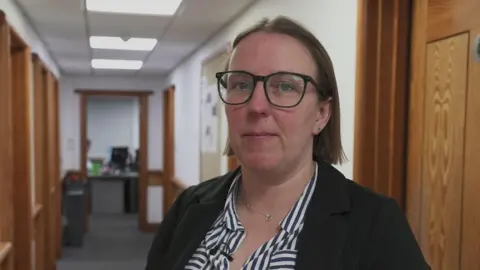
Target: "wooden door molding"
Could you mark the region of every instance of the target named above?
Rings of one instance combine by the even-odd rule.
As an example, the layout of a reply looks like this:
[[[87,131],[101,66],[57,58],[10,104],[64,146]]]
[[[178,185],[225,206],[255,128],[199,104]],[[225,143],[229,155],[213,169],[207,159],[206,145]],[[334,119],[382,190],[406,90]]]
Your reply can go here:
[[[58,116],[58,90],[56,87],[56,79],[51,71],[45,69],[43,72],[44,81],[43,79],[44,86],[42,90],[45,96],[44,117],[44,125],[46,149],[45,157],[46,161],[45,175],[46,175],[44,194],[46,199],[47,217],[47,224],[46,228],[47,232],[47,251],[48,269],[55,267],[57,258],[59,257],[58,242],[61,231],[60,218],[61,212],[60,211],[61,207],[60,200],[61,193],[60,188],[61,179],[60,172],[60,163],[59,142],[58,133],[59,129]]]
[[[139,198],[139,227],[141,231],[147,232],[149,225],[147,214],[148,204],[148,156],[149,158],[148,152],[149,146],[148,148],[149,112],[149,94],[139,94],[139,124],[140,122],[139,129],[140,127],[139,136],[140,140],[139,145],[139,153],[140,155],[139,160],[140,164],[139,169],[139,192],[138,190]]]
[[[411,2],[406,0],[378,0],[374,1],[358,0],[358,7],[357,70],[356,80],[355,127],[354,158],[353,162],[354,170],[354,180],[375,191],[394,198],[402,207],[404,202],[405,165],[406,161],[405,147],[406,143],[405,137],[407,126],[406,118],[408,95],[408,73],[409,45]]]
[[[30,142],[31,136],[31,120],[30,116],[31,104],[31,65],[30,50],[26,44],[14,30],[10,29],[11,40],[10,53],[10,70],[11,80],[12,102],[13,144],[13,168],[14,174],[13,189],[14,215],[14,239],[13,246],[15,254],[22,254],[14,257],[16,269],[23,269],[27,270],[32,269],[34,264],[32,260],[33,221],[32,184],[31,174],[32,174],[31,154],[32,146]]]
[[[56,264],[56,260],[59,253],[58,239],[60,238],[60,202],[58,201],[60,194],[60,184],[59,173],[60,173],[59,144],[57,134],[58,128],[57,115],[58,100],[57,93],[53,88],[55,80],[53,75],[39,58],[38,55],[32,55],[33,66],[34,94],[33,92],[34,104],[34,132],[35,188],[35,206],[33,216],[35,223],[35,234],[36,268],[48,270],[54,268]]]
[[[411,55],[411,65],[410,86],[408,128],[407,162],[406,205],[406,214],[416,238],[420,240],[421,206],[422,180],[422,159],[424,116],[423,118],[426,73],[425,75],[426,64],[425,60],[427,36],[427,3],[423,1],[414,1],[413,10],[413,15]],[[420,139],[412,139],[416,137]]]
[[[138,183],[139,203],[139,218],[138,222],[140,231],[151,231],[151,227],[147,219],[147,199],[148,177],[148,148],[149,110],[148,106],[149,97],[154,91],[128,91],[106,90],[93,90],[79,89],[74,91],[80,96],[80,163],[81,173],[85,178],[87,175],[87,170],[86,166],[87,156],[86,152],[87,148],[87,100],[89,96],[124,96],[137,97],[139,101],[139,139],[140,137],[139,148],[140,155],[139,164],[139,179]],[[85,208],[86,220],[85,229],[88,230],[88,211],[89,207]],[[89,196],[87,192],[85,203],[88,207]]]
[[[46,155],[47,151],[46,128],[44,124],[46,117],[46,97],[44,89],[45,83],[45,67],[37,54],[32,54],[33,73],[33,77],[34,93],[33,91],[34,123],[33,129],[34,135],[34,148],[35,202],[35,211],[34,215],[35,225],[35,265],[37,270],[48,270],[49,264],[47,247],[46,243],[52,238],[46,237],[48,235],[47,220],[49,212],[49,204],[47,204],[48,197],[46,196],[48,188],[47,161]]]
[[[6,270],[13,270],[13,260],[14,256],[13,252],[12,243],[14,239],[13,222],[13,192],[12,188],[13,174],[13,151],[12,144],[13,140],[12,133],[12,101],[10,67],[10,36],[9,27],[4,12],[0,10],[0,147],[1,151],[0,160],[0,228],[0,265],[4,265]]]
[[[175,94],[175,86],[171,86],[163,91],[163,109],[164,139],[163,146],[164,150],[163,155],[164,155],[163,160],[164,181],[163,187],[164,191],[163,202],[163,213],[165,215],[176,197],[175,179],[175,153],[174,144],[175,132],[174,128],[175,114],[174,106]]]

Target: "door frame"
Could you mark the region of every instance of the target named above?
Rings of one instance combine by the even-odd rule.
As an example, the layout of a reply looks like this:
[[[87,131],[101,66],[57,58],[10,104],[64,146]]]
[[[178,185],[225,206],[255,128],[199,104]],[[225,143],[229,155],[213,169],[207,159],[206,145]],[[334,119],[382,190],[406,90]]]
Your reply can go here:
[[[93,96],[99,96],[116,97],[120,96],[127,97],[136,97],[139,101],[139,149],[140,159],[138,186],[138,203],[139,207],[138,224],[141,231],[148,232],[150,226],[147,219],[147,200],[148,178],[148,151],[149,109],[149,96],[153,94],[153,91],[146,91],[134,90],[130,91],[108,90],[77,89],[75,92],[80,95],[80,137],[81,145],[80,152],[81,172],[82,176],[87,177],[87,171],[86,165],[87,157],[87,98]],[[86,207],[85,209],[86,219],[85,228],[88,232],[88,207]],[[87,191],[86,201],[86,205],[89,206],[89,195]]]
[[[0,227],[0,265],[4,265],[7,270],[13,269],[14,265],[14,250],[13,246],[14,236],[13,225],[14,213],[12,201],[13,197],[13,181],[12,183],[14,169],[13,164],[13,149],[12,144],[13,140],[12,111],[12,105],[11,80],[9,64],[10,52],[10,29],[4,12],[0,9],[0,103],[0,146],[2,149],[2,154],[0,157],[0,206],[1,218]]]
[[[32,269],[33,259],[32,241],[34,237],[33,233],[34,225],[34,218],[32,194],[32,156],[33,144],[31,144],[32,132],[30,110],[32,109],[31,96],[32,92],[31,75],[31,54],[30,49],[27,44],[19,34],[10,26],[10,87],[12,102],[11,111],[13,119],[12,121],[13,135],[13,167],[14,179],[13,183],[14,223],[14,240],[13,244],[15,256],[14,257],[16,267],[27,270]]]
[[[163,200],[163,214],[165,215],[176,198],[177,193],[176,190],[177,181],[175,181],[175,135],[175,86],[171,85],[163,91],[163,123],[164,127],[163,129],[164,133],[163,140],[163,173],[164,171],[163,186],[164,193]]]
[[[353,170],[354,180],[374,191],[394,198],[405,209],[406,184],[407,142],[409,91],[411,17],[412,13],[412,0],[379,0],[375,1],[358,0],[357,61],[355,101],[355,132]]]

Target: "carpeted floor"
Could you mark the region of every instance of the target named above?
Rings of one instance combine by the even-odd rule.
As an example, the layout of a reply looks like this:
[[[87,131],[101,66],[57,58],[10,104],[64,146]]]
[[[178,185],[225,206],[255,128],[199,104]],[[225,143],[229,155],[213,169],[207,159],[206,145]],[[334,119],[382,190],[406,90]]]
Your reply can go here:
[[[138,230],[137,219],[137,215],[103,215],[99,216],[91,216],[89,232],[85,235],[83,248],[67,247],[63,248],[62,258],[57,262],[57,270],[143,270],[147,253],[154,235],[142,233]]]

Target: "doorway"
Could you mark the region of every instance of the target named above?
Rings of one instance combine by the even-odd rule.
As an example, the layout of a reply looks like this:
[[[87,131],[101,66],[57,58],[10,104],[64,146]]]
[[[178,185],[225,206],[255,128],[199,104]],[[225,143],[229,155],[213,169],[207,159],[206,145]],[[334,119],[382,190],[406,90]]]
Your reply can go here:
[[[113,169],[108,166],[103,166],[98,164],[107,164],[106,160],[101,160],[103,157],[108,159],[117,155],[108,149],[104,149],[105,156],[91,156],[91,159],[87,154],[89,137],[88,124],[88,104],[89,100],[106,100],[111,99],[136,101],[138,105],[137,123],[138,125],[138,148],[131,150],[123,145],[111,145],[117,149],[110,149],[117,151],[123,151],[127,148],[126,152],[130,154],[130,159],[137,168],[129,171],[129,175],[136,174],[137,184],[131,185],[131,179],[135,179],[135,177],[125,177],[123,183],[117,183],[117,191],[126,194],[121,198],[128,198],[129,204],[138,211],[137,220],[138,228],[142,231],[148,231],[147,212],[148,163],[148,104],[149,96],[154,92],[148,91],[109,91],[87,90],[78,90],[76,91],[80,96],[80,112],[81,164],[81,173],[86,177],[89,187],[92,188],[95,184],[89,181],[89,172],[87,165],[92,163],[93,170],[89,171],[97,175],[97,180],[101,178],[100,175],[115,174],[118,176],[122,173],[124,168],[117,168]],[[89,215],[91,211],[95,212],[93,202],[100,202],[90,192],[86,192],[85,206],[86,217],[85,228],[87,232],[89,228]],[[128,189],[129,186],[137,186],[137,192],[135,192],[135,188]],[[98,186],[100,191],[103,182],[95,181],[100,183]],[[91,147],[96,143],[90,139]],[[103,167],[104,171],[102,171],[97,167]],[[131,210],[128,206],[124,210]],[[104,169],[109,170],[107,173]],[[130,192],[122,192],[128,190]]]

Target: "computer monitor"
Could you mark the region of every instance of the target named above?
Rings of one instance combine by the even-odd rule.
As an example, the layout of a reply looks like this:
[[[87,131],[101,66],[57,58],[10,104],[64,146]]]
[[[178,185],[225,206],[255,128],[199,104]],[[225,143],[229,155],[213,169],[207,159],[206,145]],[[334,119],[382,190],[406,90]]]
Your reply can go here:
[[[112,149],[110,162],[114,165],[122,169],[125,168],[129,155],[129,151],[128,147],[113,147]]]

